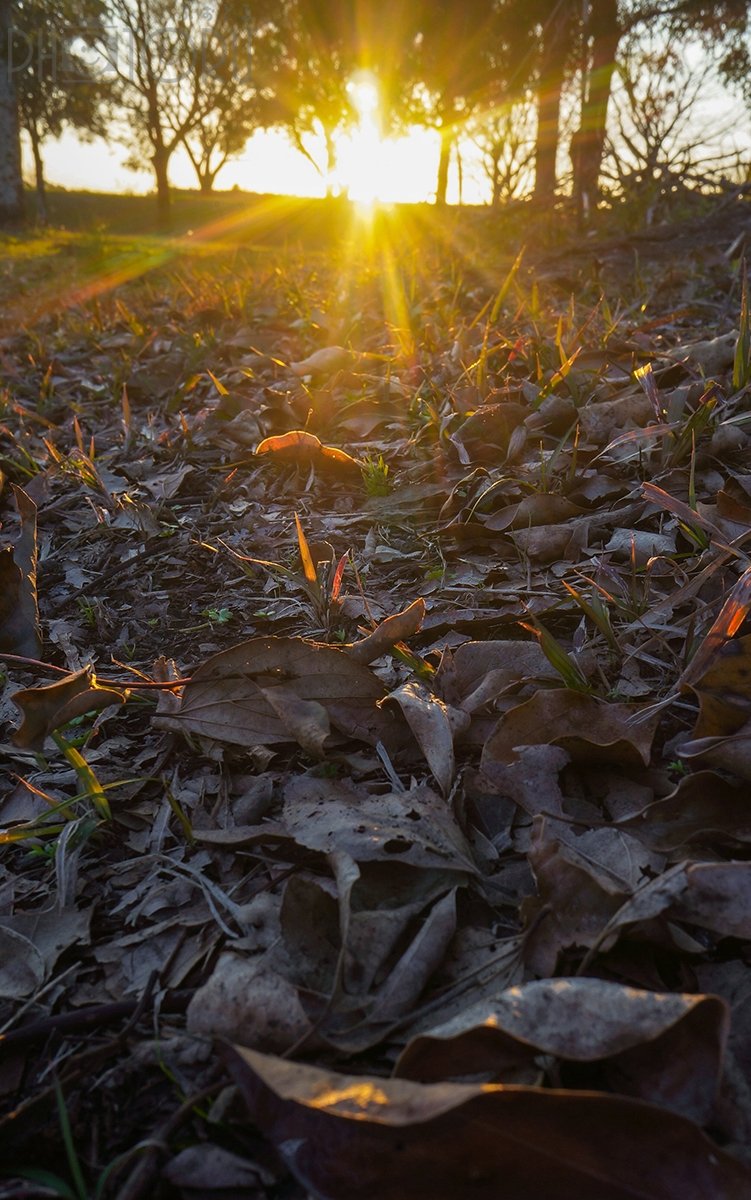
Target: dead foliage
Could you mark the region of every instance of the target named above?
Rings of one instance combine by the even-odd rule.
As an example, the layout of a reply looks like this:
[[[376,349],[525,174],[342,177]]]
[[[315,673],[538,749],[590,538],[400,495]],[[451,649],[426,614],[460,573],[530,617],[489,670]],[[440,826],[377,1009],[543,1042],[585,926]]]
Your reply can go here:
[[[19,308],[26,287],[33,317],[2,337],[0,617],[4,774],[0,788],[0,1197],[394,1197],[614,1198],[736,1200],[751,1194],[751,816],[751,562],[751,334],[743,264],[725,254],[736,228],[687,232],[691,253],[677,263],[671,244],[603,243],[597,254],[535,255],[506,260],[491,239],[458,252],[396,222],[327,250],[207,249],[117,279],[116,246],[64,239],[57,294],[45,301],[38,260],[7,248],[5,290]]]

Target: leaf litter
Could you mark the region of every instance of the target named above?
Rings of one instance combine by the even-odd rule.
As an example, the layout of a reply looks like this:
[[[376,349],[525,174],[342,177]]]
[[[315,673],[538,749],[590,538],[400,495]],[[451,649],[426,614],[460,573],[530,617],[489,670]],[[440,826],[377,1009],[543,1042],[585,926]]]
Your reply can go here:
[[[3,336],[3,359],[1,583],[0,991],[1,1196],[38,1195],[24,1173],[36,1166],[61,1178],[72,1152],[93,1195],[138,1196],[429,1196],[742,1198],[751,1192],[751,1022],[749,1018],[751,698],[748,543],[751,509],[747,369],[737,328],[743,280],[724,252],[733,232],[724,221],[678,232],[693,264],[671,298],[672,239],[633,269],[613,243],[536,251],[506,262],[488,233],[468,219],[463,257],[392,229],[405,303],[396,314],[376,258],[351,261],[352,246],[273,252],[246,247],[178,259],[89,302],[42,311]],[[557,287],[562,252],[578,289],[572,298]]]

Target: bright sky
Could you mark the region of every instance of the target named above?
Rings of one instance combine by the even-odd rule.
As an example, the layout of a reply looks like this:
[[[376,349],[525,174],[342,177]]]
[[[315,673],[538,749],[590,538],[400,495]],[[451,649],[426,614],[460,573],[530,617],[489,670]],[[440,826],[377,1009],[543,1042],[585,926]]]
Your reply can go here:
[[[351,84],[353,99],[359,113],[359,126],[338,138],[338,161],[333,180],[337,190],[347,191],[353,200],[367,201],[418,202],[433,199],[440,143],[436,132],[414,127],[404,137],[381,139],[378,118],[378,97],[374,84],[366,79]],[[294,147],[281,130],[256,131],[241,157],[229,162],[218,177],[218,187],[266,193],[317,196],[325,194],[325,181],[310,161]],[[149,192],[155,187],[151,171],[132,171],[124,166],[128,149],[114,141],[108,143],[99,138],[84,143],[70,131],[57,140],[48,140],[43,149],[47,181],[72,189],[112,192]],[[695,116],[697,126],[719,130],[731,116],[735,121],[735,131],[747,148],[750,142],[746,130],[738,127],[738,101],[710,86]],[[490,188],[480,166],[477,150],[466,142],[462,143],[463,199],[466,203],[487,203]],[[174,187],[196,188],[196,177],[186,155],[180,150],[171,159],[170,174]],[[447,196],[450,202],[459,200],[458,173],[453,155]],[[323,143],[313,138],[306,144],[314,159],[321,162]],[[29,146],[24,146],[25,173],[30,181],[33,174]]]
[[[372,81],[362,79],[349,85],[359,116],[358,126],[338,138],[338,162],[332,179],[336,190],[346,191],[356,201],[420,202],[432,199],[437,174],[439,143],[437,132],[415,127],[399,138],[381,138],[378,116],[378,92]],[[317,196],[325,195],[326,180],[281,130],[258,130],[249,141],[242,156],[229,162],[217,178],[218,188],[272,193]],[[128,150],[114,141],[108,143],[99,138],[84,143],[70,130],[44,146],[45,175],[49,182],[73,189],[119,192],[147,192],[153,190],[153,176],[150,171],[133,171],[123,166]],[[196,176],[184,151],[177,151],[170,162],[170,179],[175,187],[196,188]],[[464,201],[478,204],[485,200],[487,189],[479,186],[465,165]],[[322,161],[323,139],[311,138],[305,143],[315,161]],[[449,177],[449,201],[458,200],[457,170],[454,162]],[[28,145],[24,145],[24,165],[27,178],[32,178],[32,162]]]
[[[348,186],[353,199],[379,198],[392,201],[415,202],[430,200],[434,190],[438,159],[438,138],[435,132],[416,129],[407,137],[381,141],[374,130],[366,129],[358,144],[350,136],[340,139],[338,185]],[[228,163],[217,179],[219,189],[229,189],[236,185],[243,190],[283,194],[322,196],[325,191],[324,179],[281,131],[256,131],[241,157]],[[99,139],[83,144],[72,132],[65,132],[61,138],[47,142],[43,151],[47,181],[72,189],[119,192],[148,192],[154,189],[153,176],[149,171],[133,171],[122,165],[128,154],[124,146]],[[177,187],[196,188],[196,176],[185,154],[175,153],[170,166],[171,182]],[[470,194],[465,186],[465,201],[480,202],[486,198],[475,186]],[[30,181],[34,175],[29,148],[25,146],[25,174]],[[458,198],[455,169],[450,178],[449,200]],[[309,146],[315,158],[318,149],[313,139]]]

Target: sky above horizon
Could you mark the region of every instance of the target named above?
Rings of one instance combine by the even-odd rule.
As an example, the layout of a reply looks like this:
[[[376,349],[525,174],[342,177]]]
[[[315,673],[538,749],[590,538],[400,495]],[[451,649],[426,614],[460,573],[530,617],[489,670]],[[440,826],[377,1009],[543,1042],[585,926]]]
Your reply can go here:
[[[439,151],[439,136],[435,130],[413,127],[400,137],[380,138],[377,121],[377,97],[372,84],[360,85],[360,125],[338,136],[338,168],[333,180],[336,190],[346,191],[354,200],[415,203],[434,198]],[[73,190],[143,194],[154,190],[153,172],[127,168],[128,148],[114,137],[83,140],[70,129],[59,138],[47,140],[42,149],[47,182]],[[298,150],[282,130],[257,130],[241,155],[227,163],[217,178],[217,191],[237,187],[245,191],[318,197],[325,194],[325,179],[309,159]],[[745,107],[706,72],[706,86],[693,114],[691,133],[705,144],[708,153],[735,144],[747,157],[751,149],[751,121]],[[465,203],[488,203],[491,185],[482,169],[478,148],[464,138],[461,143],[462,199]],[[196,175],[184,150],[177,150],[170,162],[170,180],[176,188],[196,188]],[[452,155],[448,193],[450,203],[460,200],[456,155]],[[23,135],[24,173],[30,183],[33,178],[33,165],[28,140]],[[322,161],[322,139],[311,138],[306,144],[316,162]],[[563,131],[561,167],[565,172],[569,165],[565,151],[567,138]]]
[[[353,198],[357,199],[357,180],[367,173],[367,190],[383,193],[381,199],[406,202],[428,201],[434,194],[439,147],[436,131],[415,129],[406,137],[388,140],[353,153],[350,139],[342,137],[339,149],[342,187],[348,185]],[[80,140],[73,131],[66,131],[59,139],[49,139],[43,149],[46,181],[70,189],[143,194],[154,190],[153,174],[148,170],[133,171],[124,165],[129,153],[122,143],[96,138],[87,143]],[[228,163],[216,179],[218,191],[235,187],[249,191],[310,196],[325,195],[325,182],[322,176],[281,130],[259,130],[253,135],[242,155]],[[196,188],[196,175],[185,153],[178,150],[170,163],[170,181],[177,188]],[[476,171],[465,169],[464,200],[481,204],[486,198]],[[24,135],[24,175],[31,182],[33,178],[33,164],[28,143]],[[459,199],[455,165],[450,176],[449,199]],[[315,156],[317,147],[311,141],[311,150]]]

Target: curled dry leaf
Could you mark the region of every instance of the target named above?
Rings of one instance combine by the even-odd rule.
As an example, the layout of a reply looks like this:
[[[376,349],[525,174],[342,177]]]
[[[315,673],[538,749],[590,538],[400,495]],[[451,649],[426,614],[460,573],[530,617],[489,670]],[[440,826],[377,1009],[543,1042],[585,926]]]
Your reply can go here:
[[[42,751],[47,736],[76,717],[88,712],[99,711],[114,705],[121,705],[127,699],[127,690],[118,690],[109,686],[100,686],[92,669],[88,666],[49,685],[16,691],[12,699],[23,715],[22,724],[14,735],[14,742],[21,748]]]
[[[314,753],[322,752],[325,741],[325,718],[341,733],[373,745],[380,741],[393,751],[403,744],[407,735],[394,713],[378,707],[386,692],[377,677],[342,650],[294,638],[255,638],[211,657],[195,671],[184,689],[178,711],[155,718],[160,727],[195,734],[220,742],[247,747],[268,746],[305,739],[303,744]],[[290,697],[296,697],[296,704],[289,704]]]
[[[711,771],[701,770],[683,778],[671,794],[650,804],[641,811],[621,823],[620,827],[633,833],[648,846],[664,852],[676,850],[693,843],[720,843],[732,846],[751,843],[751,809],[746,786],[733,784]]]
[[[349,1200],[355,1195],[394,1200],[454,1200],[467,1195],[482,1200],[660,1200],[745,1200],[751,1187],[751,1172],[716,1148],[694,1122],[651,1104],[604,1093],[456,1083],[422,1084],[411,1081],[339,1074],[260,1054],[237,1046],[226,1052],[254,1124],[274,1143],[294,1177],[321,1200]]]
[[[520,1065],[537,1070],[535,1059],[541,1054],[580,1064],[598,1064],[597,1072],[578,1070],[575,1083],[578,1088],[594,1087],[651,1101],[705,1124],[711,1118],[729,1024],[728,1006],[718,997],[647,992],[600,979],[560,978],[535,981],[508,989],[493,1002],[472,1003],[452,1020],[426,1031],[409,1044],[397,1062],[396,1075],[425,1082],[479,1076],[499,1082],[515,1082]]]
[[[469,724],[469,716],[458,709],[451,709],[425,686],[416,682],[409,682],[392,692],[388,700],[398,703],[409,725],[444,796],[449,794],[455,776],[454,735],[465,731]]]
[[[574,760],[618,762],[627,765],[648,765],[650,758],[652,741],[659,719],[659,712],[647,720],[634,723],[633,719],[641,711],[637,706],[609,703],[569,689],[558,689],[553,691],[539,691],[526,702],[508,711],[500,719],[484,748],[481,764],[483,771],[491,776],[495,763],[512,763],[516,757],[515,748],[526,745],[555,744],[565,749]]]
[[[312,376],[325,376],[352,365],[356,357],[352,352],[341,346],[334,345],[319,349],[304,359],[290,364],[291,371],[299,377]]]
[[[384,619],[373,632],[357,642],[346,645],[343,649],[356,662],[366,665],[387,652],[398,642],[404,641],[419,631],[425,616],[425,601],[421,596],[400,612]]]
[[[42,647],[37,604],[37,508],[33,501],[20,487],[13,485],[13,492],[21,523],[21,534],[14,546],[0,549],[0,651],[38,659]]]
[[[736,733],[725,736],[705,737],[692,740],[683,744],[679,751],[680,757],[689,761],[695,761],[705,766],[718,768],[746,781],[751,780],[751,720]]]
[[[256,448],[256,455],[270,455],[282,461],[360,473],[360,463],[346,452],[338,448],[324,445],[317,436],[303,430],[294,430],[287,433],[264,438]]]

